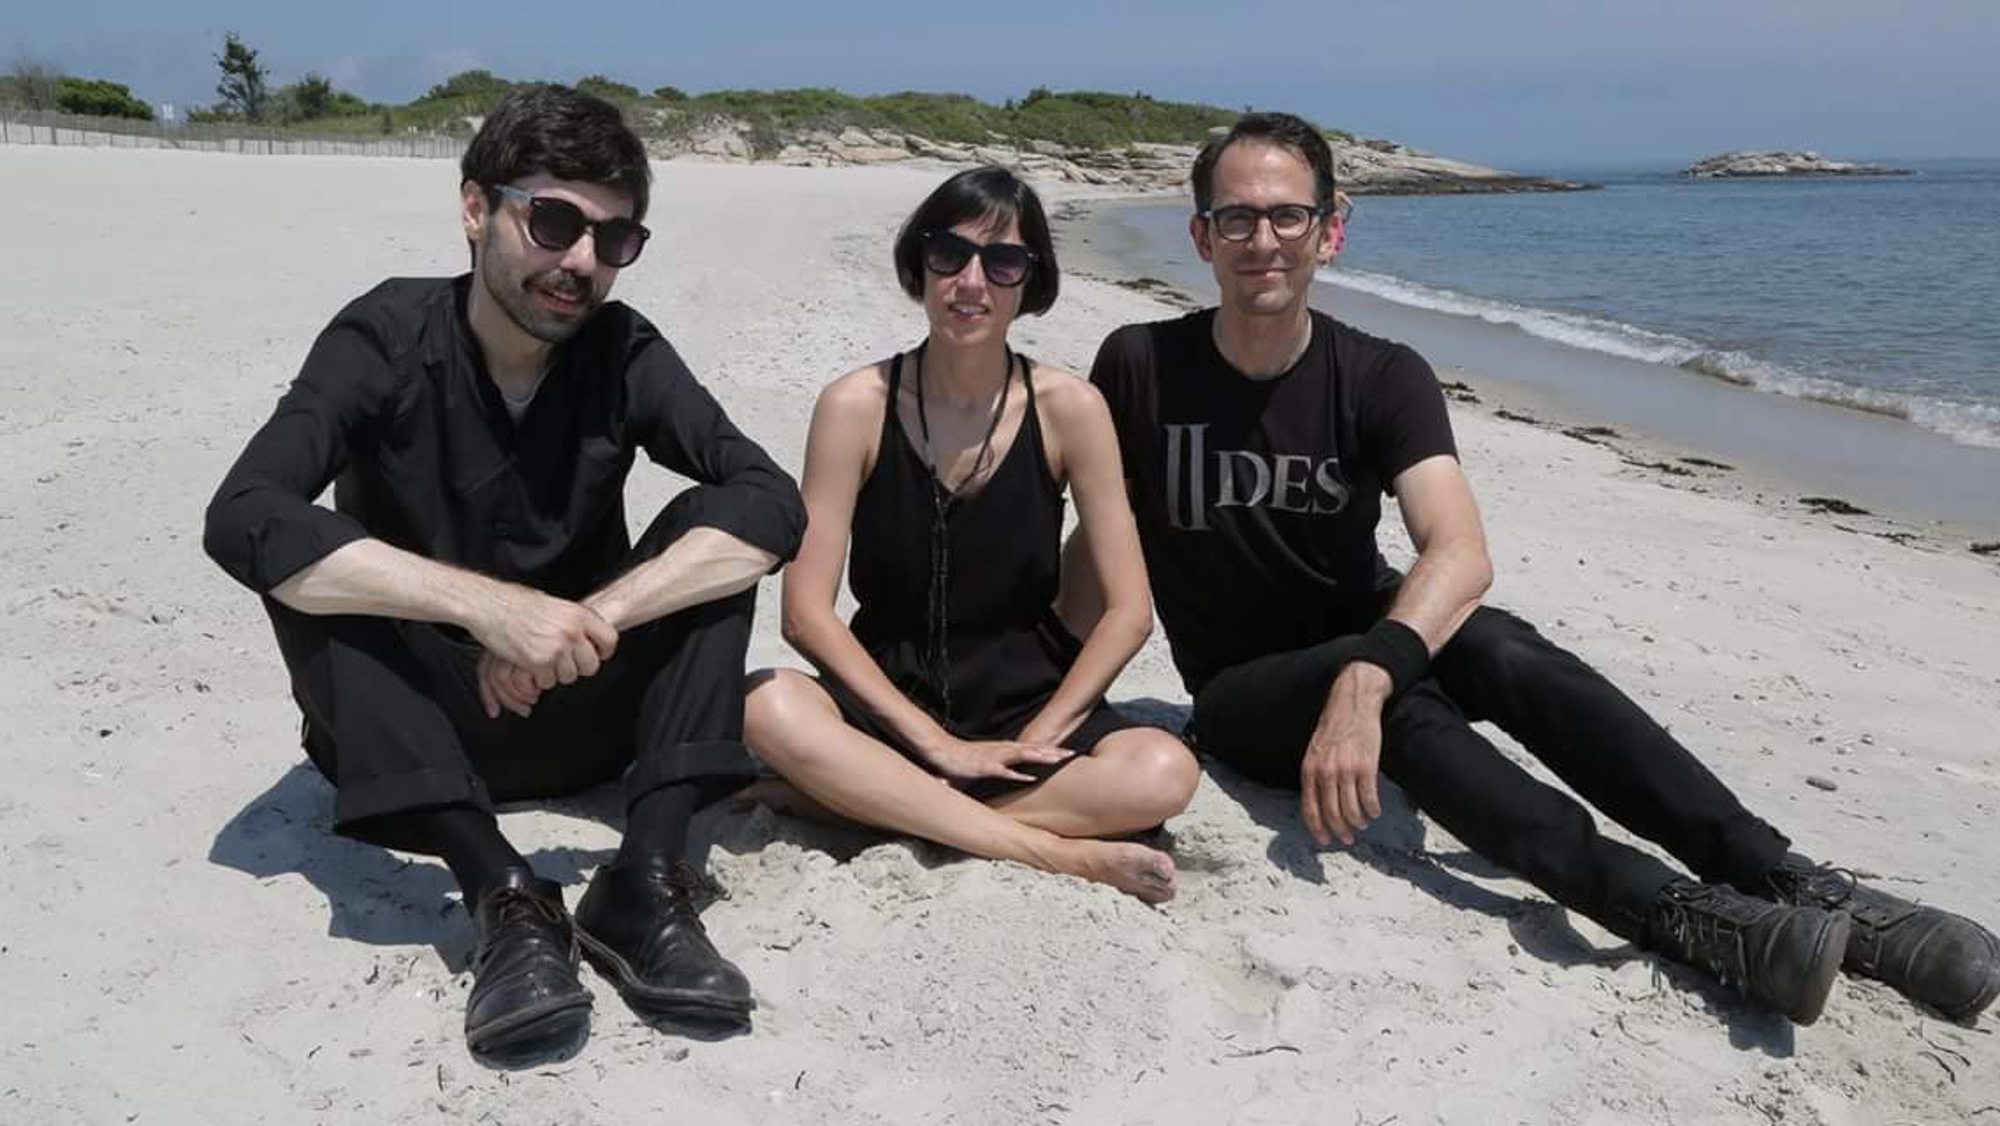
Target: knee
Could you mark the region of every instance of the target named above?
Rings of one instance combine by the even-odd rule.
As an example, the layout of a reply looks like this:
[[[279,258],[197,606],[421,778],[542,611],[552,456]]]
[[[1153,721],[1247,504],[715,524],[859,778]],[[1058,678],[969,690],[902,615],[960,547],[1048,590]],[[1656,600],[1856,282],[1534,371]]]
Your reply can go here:
[[[807,676],[790,669],[764,669],[749,675],[745,700],[744,733],[746,743],[757,757],[782,773],[792,764],[809,760],[817,741],[797,736],[814,715],[813,684]]]
[[[1553,658],[1566,657],[1565,653],[1546,639],[1529,623],[1509,613],[1482,607],[1470,617],[1440,654],[1445,672],[1457,671],[1490,685],[1512,683]]]
[[[1149,730],[1133,744],[1124,758],[1124,783],[1136,809],[1148,824],[1156,824],[1183,812],[1191,800],[1199,780],[1199,766],[1193,754],[1180,740],[1165,732]]]

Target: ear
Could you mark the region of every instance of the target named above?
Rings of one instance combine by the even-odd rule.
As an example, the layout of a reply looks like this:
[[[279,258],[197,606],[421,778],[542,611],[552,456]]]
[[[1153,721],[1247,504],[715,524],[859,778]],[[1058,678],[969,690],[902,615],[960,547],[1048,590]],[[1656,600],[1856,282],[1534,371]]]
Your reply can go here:
[[[482,245],[487,222],[491,216],[487,195],[483,187],[469,179],[461,182],[461,218],[465,236],[474,246]]]
[[[1328,264],[1344,249],[1345,237],[1345,223],[1335,214],[1329,214],[1323,222],[1316,250],[1316,259],[1319,264],[1324,265]]]
[[[1209,223],[1201,214],[1194,214],[1189,219],[1189,234],[1198,255],[1206,263],[1213,263],[1213,246],[1210,238]]]

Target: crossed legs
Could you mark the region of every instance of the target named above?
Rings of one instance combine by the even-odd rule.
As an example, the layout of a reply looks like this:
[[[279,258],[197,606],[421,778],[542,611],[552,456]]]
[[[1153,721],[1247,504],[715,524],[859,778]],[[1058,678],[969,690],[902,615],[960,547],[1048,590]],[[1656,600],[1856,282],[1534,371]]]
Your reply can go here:
[[[1194,757],[1167,732],[1146,728],[1117,731],[1045,781],[982,803],[925,771],[895,749],[847,725],[830,695],[810,678],[786,669],[754,674],[746,701],[745,739],[755,753],[807,797],[839,815],[875,827],[923,838],[984,858],[1008,860],[1104,883],[1150,902],[1163,902],[1174,895],[1175,867],[1167,854],[1140,844],[1099,839],[1149,829],[1184,810],[1199,777]]]

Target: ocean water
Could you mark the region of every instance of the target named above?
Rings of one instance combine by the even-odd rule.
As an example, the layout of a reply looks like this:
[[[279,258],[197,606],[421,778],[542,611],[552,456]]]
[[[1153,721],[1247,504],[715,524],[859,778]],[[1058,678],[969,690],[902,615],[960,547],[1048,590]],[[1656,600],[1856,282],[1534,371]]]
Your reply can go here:
[[[1539,169],[1553,175],[1602,183],[1603,191],[1576,193],[1359,199],[1346,251],[1324,280],[1403,304],[1480,318],[1566,345],[1671,367],[1779,394],[1813,398],[1902,418],[1970,445],[2000,448],[2000,160],[1898,163],[1917,172],[1904,177],[1687,181],[1666,169]]]

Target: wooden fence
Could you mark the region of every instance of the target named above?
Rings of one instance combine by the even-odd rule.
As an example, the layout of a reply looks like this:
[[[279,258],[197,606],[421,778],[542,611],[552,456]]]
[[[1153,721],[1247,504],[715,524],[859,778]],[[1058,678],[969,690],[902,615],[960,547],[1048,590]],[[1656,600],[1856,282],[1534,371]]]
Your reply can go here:
[[[454,137],[432,134],[408,134],[377,136],[309,136],[288,131],[219,124],[170,125],[156,122],[0,108],[0,143],[109,148],[150,148],[254,154],[379,156],[458,159],[467,141]]]

